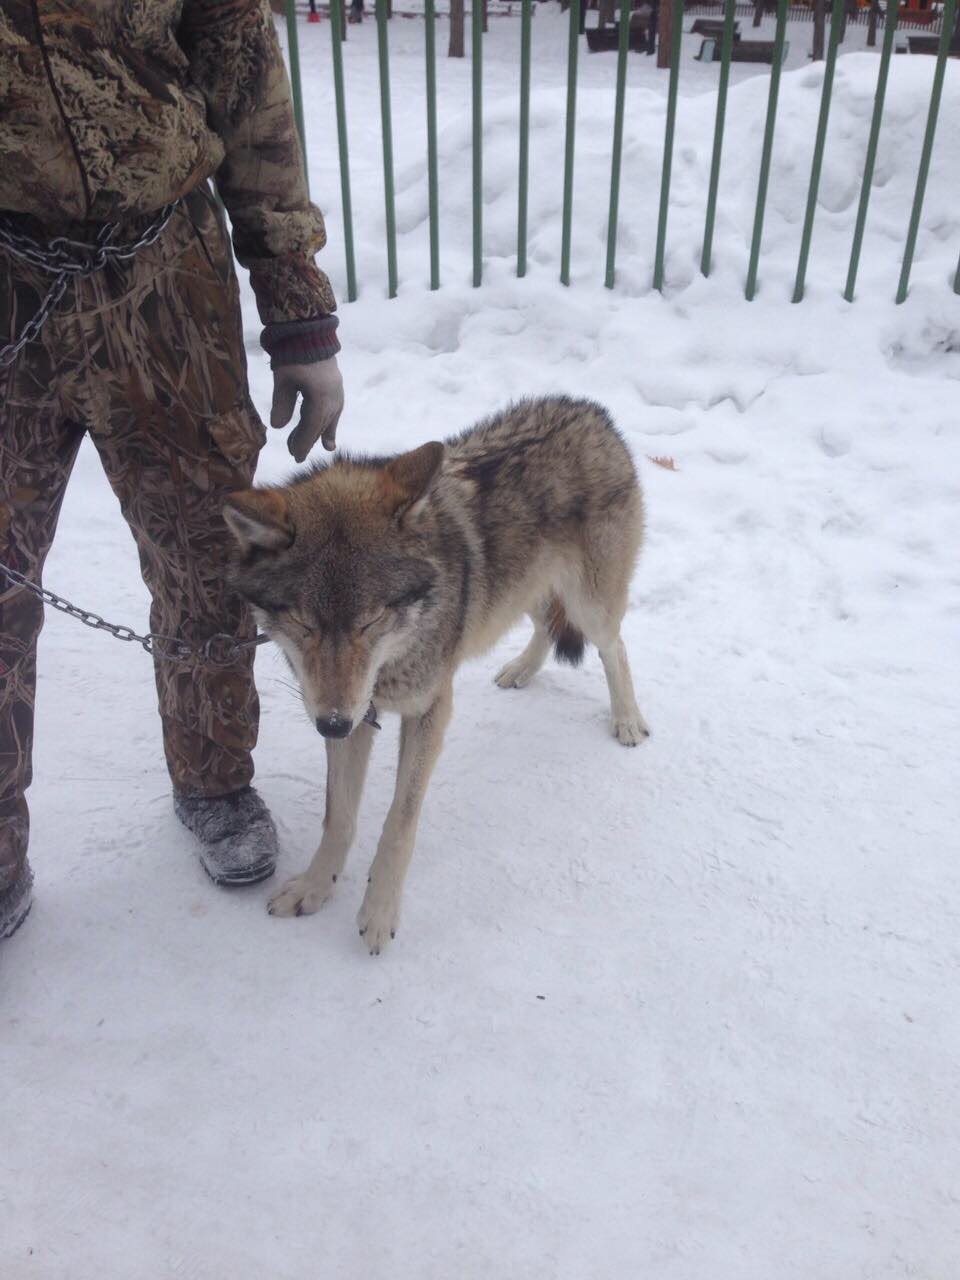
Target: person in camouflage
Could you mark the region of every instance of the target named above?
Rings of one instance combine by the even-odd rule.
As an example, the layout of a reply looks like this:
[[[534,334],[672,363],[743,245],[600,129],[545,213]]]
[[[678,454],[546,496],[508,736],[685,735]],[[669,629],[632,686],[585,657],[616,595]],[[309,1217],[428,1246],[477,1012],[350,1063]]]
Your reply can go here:
[[[255,630],[247,610],[223,583],[227,536],[220,510],[226,494],[250,485],[265,432],[248,394],[238,290],[225,223],[208,181],[212,178],[231,219],[235,256],[249,270],[275,378],[271,425],[286,426],[301,395],[301,416],[287,443],[299,462],[319,439],[332,450],[343,401],[333,292],[312,258],[326,240],[321,215],[308,199],[287,79],[267,0],[0,0],[0,232],[0,348],[11,347],[40,308],[52,277],[16,251],[25,236],[44,247],[62,236],[85,246],[137,242],[166,206],[175,206],[158,237],[133,255],[74,277],[37,335],[0,368],[0,562],[38,583],[80,440],[89,434],[137,542],[143,576],[152,594],[151,630],[195,643],[220,632],[248,639]],[[197,660],[155,662],[163,740],[177,814],[196,836],[203,866],[218,884],[251,884],[273,873],[277,832],[251,782],[258,715],[251,650],[227,668]],[[0,938],[13,932],[30,909],[32,877],[27,858],[36,645],[43,618],[40,601],[0,573]]]

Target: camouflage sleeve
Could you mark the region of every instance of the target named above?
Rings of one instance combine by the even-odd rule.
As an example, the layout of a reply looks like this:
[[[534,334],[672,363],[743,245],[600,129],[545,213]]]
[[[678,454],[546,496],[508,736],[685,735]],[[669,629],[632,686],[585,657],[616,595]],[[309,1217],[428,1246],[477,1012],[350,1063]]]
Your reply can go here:
[[[263,324],[309,319],[332,312],[337,306],[329,281],[312,260],[326,240],[321,213],[308,200],[287,75],[267,0],[186,0],[178,38],[190,61],[192,81],[205,96],[209,124],[225,145],[225,158],[216,175],[216,184],[231,217],[236,258],[248,268]]]

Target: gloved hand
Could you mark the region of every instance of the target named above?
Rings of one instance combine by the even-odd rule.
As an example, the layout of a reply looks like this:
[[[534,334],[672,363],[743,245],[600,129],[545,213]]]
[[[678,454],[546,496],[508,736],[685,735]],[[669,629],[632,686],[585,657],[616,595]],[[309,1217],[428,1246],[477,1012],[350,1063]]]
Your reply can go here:
[[[327,450],[335,450],[337,425],[344,405],[343,383],[336,359],[340,346],[336,333],[339,322],[335,314],[327,314],[311,319],[267,324],[261,335],[261,344],[270,356],[274,379],[274,391],[271,412],[271,427],[282,428],[291,421],[299,394],[303,397],[299,422],[288,438],[289,451],[298,463],[304,460],[319,438]]]
[[[274,368],[274,388],[270,421],[273,428],[281,428],[290,423],[299,394],[303,397],[299,421],[288,438],[288,449],[298,463],[303,462],[319,438],[327,451],[335,450],[337,428],[344,404],[343,383],[335,355],[310,363],[282,364]]]

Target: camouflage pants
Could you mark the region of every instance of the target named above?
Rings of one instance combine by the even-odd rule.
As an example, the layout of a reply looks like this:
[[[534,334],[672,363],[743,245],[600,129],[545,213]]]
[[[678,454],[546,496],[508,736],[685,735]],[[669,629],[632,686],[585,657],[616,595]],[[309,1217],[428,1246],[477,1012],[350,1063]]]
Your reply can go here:
[[[225,494],[250,484],[265,431],[249,400],[237,285],[225,231],[209,193],[197,191],[181,203],[160,239],[130,261],[73,284],[40,335],[0,377],[0,559],[37,582],[52,541],[64,493],[83,434],[92,439],[137,544],[143,577],[152,594],[151,630],[197,642],[216,632],[251,637],[255,629],[245,606],[225,587],[222,570],[228,539],[220,512]],[[250,782],[259,711],[250,652],[229,669],[158,661],[155,671],[167,763],[175,788],[194,795],[224,795]],[[0,580],[0,890],[15,879],[25,858],[29,825],[24,793],[30,782],[37,639],[44,615],[35,597]],[[0,334],[16,335],[36,310],[50,278],[0,253]],[[70,595],[70,583],[56,584]]]

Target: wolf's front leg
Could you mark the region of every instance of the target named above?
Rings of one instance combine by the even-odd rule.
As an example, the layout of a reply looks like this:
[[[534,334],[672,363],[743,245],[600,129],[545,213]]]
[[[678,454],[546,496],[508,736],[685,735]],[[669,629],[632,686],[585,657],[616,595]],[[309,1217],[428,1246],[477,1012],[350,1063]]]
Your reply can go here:
[[[326,807],[322,840],[310,865],[304,873],[288,881],[269,901],[268,911],[278,916],[295,916],[314,913],[329,897],[342,870],[355,835],[357,815],[375,730],[372,725],[362,722],[347,739],[326,739],[327,759]]]
[[[372,954],[378,954],[395,935],[404,880],[413,851],[419,817],[427,786],[442,745],[444,733],[452,712],[452,686],[447,684],[424,715],[404,717],[401,726],[399,761],[395,793],[371,868],[368,885],[358,917],[359,928]]]

